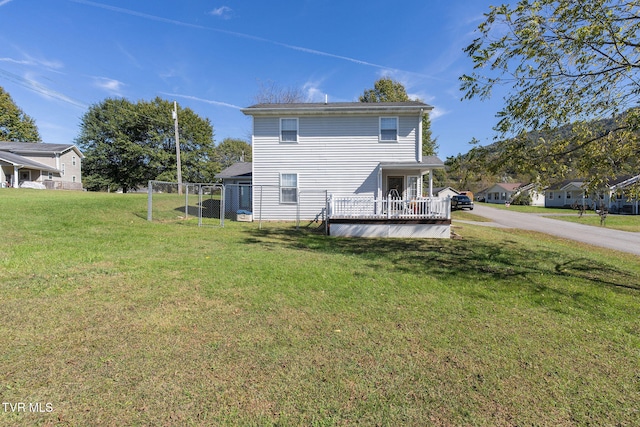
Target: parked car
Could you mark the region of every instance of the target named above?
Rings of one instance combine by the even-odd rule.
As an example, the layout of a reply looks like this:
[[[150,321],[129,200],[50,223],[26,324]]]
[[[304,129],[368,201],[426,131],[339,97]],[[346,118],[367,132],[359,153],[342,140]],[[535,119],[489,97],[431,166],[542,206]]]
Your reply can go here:
[[[451,200],[451,210],[461,210],[466,209],[473,210],[474,204],[472,200],[468,196],[464,195],[454,195]]]

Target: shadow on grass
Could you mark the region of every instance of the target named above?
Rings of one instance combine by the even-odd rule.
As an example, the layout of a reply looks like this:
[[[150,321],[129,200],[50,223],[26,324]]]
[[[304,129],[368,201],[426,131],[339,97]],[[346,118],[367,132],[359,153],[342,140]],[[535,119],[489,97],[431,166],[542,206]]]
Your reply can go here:
[[[565,294],[564,290],[548,287],[550,277],[573,279],[585,284],[601,285],[640,291],[639,278],[632,272],[606,263],[540,247],[528,247],[510,238],[497,242],[474,239],[453,240],[445,239],[374,239],[330,237],[310,228],[297,230],[285,227],[276,229],[248,230],[249,235],[245,240],[245,244],[260,244],[267,249],[276,245],[298,250],[356,256],[368,261],[367,266],[373,270],[390,270],[398,272],[435,277],[447,277],[461,283],[472,283],[480,281],[490,281],[499,286],[525,286],[538,292],[557,292]]]
[[[221,211],[221,201],[217,199],[206,199],[200,204],[187,206],[186,210],[186,214],[192,217],[198,217],[201,213],[203,218],[209,218],[220,219]],[[176,208],[173,210],[180,213],[185,213],[185,206],[180,206]]]

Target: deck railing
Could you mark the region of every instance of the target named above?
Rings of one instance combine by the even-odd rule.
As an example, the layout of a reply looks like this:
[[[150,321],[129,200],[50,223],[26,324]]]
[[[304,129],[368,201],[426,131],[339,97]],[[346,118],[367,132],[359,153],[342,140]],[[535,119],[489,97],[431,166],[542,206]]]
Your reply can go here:
[[[376,199],[372,196],[363,196],[353,195],[343,196],[330,194],[327,201],[328,213],[329,218],[370,219],[451,219],[450,198],[422,197],[409,200],[405,199],[388,197],[384,199]]]

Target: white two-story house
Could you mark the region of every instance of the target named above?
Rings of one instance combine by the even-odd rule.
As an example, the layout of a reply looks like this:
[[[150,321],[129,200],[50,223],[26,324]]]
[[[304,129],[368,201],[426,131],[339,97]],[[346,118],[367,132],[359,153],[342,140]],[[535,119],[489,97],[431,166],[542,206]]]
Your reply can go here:
[[[439,221],[442,227],[432,237],[449,237],[450,218],[448,200],[431,198],[432,180],[423,189],[423,177],[445,166],[438,157],[422,157],[422,117],[433,108],[421,102],[401,102],[397,103],[330,103],[258,104],[242,110],[245,115],[253,116],[252,148],[253,220],[300,220],[329,219],[332,234],[352,235],[359,229],[358,235],[408,235],[424,237],[427,223],[431,221],[430,233],[434,234],[433,226]],[[402,233],[389,233],[390,228],[404,225]]]

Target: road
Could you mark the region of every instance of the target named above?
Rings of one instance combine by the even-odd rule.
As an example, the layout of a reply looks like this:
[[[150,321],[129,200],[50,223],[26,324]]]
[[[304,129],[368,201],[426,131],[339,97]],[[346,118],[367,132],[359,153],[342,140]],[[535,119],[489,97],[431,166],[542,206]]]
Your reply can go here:
[[[494,225],[501,227],[515,228],[540,232],[567,239],[633,254],[640,255],[640,233],[620,231],[604,227],[597,227],[553,219],[535,214],[515,212],[516,211],[493,208],[485,204],[476,203],[472,214],[484,217],[493,221]],[[476,224],[483,225],[478,221]],[[491,223],[483,223],[488,225]]]

